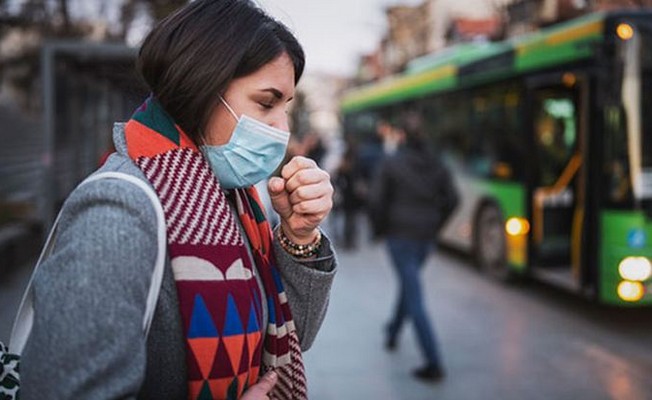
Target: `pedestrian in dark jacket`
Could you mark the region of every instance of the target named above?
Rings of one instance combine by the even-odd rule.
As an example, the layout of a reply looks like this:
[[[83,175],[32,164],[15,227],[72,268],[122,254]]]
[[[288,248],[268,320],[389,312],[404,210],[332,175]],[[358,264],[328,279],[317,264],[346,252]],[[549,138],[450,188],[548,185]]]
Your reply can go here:
[[[419,273],[424,265],[432,243],[457,202],[456,192],[447,169],[433,153],[429,151],[421,127],[421,120],[418,114],[409,113],[403,116],[400,127],[396,128],[401,139],[397,152],[384,158],[372,183],[369,199],[371,218],[375,234],[387,238],[388,251],[399,280],[399,294],[395,309],[386,330],[386,349],[395,350],[398,337],[406,317],[414,322],[418,341],[426,364],[413,372],[416,378],[429,381],[437,381],[443,377],[444,372],[435,334],[423,301]]]

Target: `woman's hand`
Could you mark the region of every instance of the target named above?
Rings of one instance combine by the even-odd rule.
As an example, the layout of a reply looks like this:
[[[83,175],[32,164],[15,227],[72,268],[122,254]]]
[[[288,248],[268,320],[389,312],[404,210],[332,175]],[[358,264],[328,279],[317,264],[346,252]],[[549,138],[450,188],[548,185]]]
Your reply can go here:
[[[299,156],[295,156],[281,169],[281,177],[274,177],[269,180],[268,187],[272,205],[281,218],[281,227],[286,236],[292,241],[298,244],[309,244],[316,238],[318,226],[330,212],[333,204],[332,200],[333,190],[329,174],[318,167],[313,160]]]
[[[257,383],[253,385],[245,392],[241,398],[241,400],[269,400],[268,394],[274,387],[277,382],[277,374],[274,372],[269,372],[262,377]]]

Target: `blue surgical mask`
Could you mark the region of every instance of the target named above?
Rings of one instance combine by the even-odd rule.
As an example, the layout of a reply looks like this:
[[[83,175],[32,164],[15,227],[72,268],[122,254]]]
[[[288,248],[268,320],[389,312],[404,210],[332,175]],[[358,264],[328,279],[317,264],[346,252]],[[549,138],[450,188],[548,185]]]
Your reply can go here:
[[[237,121],[236,126],[228,143],[224,145],[217,146],[205,145],[200,147],[208,161],[221,186],[225,189],[242,188],[251,186],[270,176],[281,163],[285,155],[290,133],[273,127],[245,115],[238,117],[224,99],[220,97],[221,101]]]

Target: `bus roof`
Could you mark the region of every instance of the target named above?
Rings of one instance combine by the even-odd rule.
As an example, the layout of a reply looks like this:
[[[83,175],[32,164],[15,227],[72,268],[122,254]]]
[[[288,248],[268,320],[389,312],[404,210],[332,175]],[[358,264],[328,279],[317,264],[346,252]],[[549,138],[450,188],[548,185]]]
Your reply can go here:
[[[526,35],[499,42],[489,43],[463,43],[416,59],[410,62],[403,73],[391,76],[378,82],[353,89],[346,93],[341,104],[342,112],[349,113],[372,107],[386,105],[457,87],[462,76],[465,84],[479,83],[510,76],[519,73],[583,59],[593,55],[594,47],[590,45],[603,37],[605,12],[595,13]]]

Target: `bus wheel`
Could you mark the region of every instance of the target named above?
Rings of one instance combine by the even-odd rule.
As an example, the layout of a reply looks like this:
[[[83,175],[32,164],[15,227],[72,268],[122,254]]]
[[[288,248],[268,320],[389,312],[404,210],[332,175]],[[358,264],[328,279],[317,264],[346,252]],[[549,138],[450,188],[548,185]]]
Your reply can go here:
[[[506,262],[506,241],[502,215],[497,206],[489,204],[483,207],[478,214],[475,225],[474,245],[476,262],[482,271],[494,278],[502,281],[506,281],[510,279],[511,275]]]

